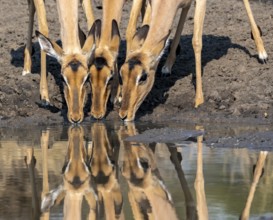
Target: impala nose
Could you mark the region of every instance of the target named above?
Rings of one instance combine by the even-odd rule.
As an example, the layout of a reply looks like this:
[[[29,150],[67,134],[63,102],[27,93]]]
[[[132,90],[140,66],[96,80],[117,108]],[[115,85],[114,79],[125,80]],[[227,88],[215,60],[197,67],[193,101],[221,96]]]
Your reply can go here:
[[[104,117],[104,113],[103,112],[99,112],[91,111],[91,113],[92,117],[99,120],[103,118]]]
[[[79,123],[80,121],[80,119],[77,120],[71,119],[73,123]]]
[[[83,183],[80,178],[79,176],[76,176],[72,179],[74,180],[70,183],[74,186],[74,188],[78,189]]]
[[[124,120],[122,121],[126,120],[127,116],[126,114],[125,116],[121,117],[121,120]]]
[[[81,122],[81,118],[71,118],[71,122],[77,124]]]
[[[76,114],[78,115],[70,115],[70,121],[73,123],[80,123],[82,120],[82,118],[80,114]]]

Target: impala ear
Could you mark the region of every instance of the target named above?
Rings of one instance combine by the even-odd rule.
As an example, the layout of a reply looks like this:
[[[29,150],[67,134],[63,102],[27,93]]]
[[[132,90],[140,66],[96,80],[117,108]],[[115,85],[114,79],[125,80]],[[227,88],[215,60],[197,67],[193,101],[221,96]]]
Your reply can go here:
[[[123,198],[121,192],[117,190],[116,192],[115,190],[112,194],[114,199],[114,204],[115,216],[120,216],[122,212],[123,204]]]
[[[135,34],[133,38],[134,39],[129,39],[127,43],[127,47],[128,47],[127,51],[133,51],[140,48],[143,44],[146,38],[149,31],[149,25],[145,25],[141,27],[140,27]]]
[[[58,187],[52,190],[47,194],[46,194],[41,203],[41,212],[47,212],[54,204],[58,204],[64,197],[65,196],[65,192],[63,188],[63,185],[59,185]]]
[[[95,22],[96,27],[95,34],[95,43],[97,47],[99,44],[99,43],[101,36],[101,29],[102,23],[100,19],[97,19]]]
[[[58,44],[52,41],[48,38],[38,31],[36,29],[36,36],[38,39],[41,49],[42,50],[48,54],[50,56],[56,58],[61,64],[63,50],[62,49]]]
[[[87,55],[87,60],[91,60],[90,59],[95,49],[95,42],[98,37],[98,34],[101,34],[96,32],[100,31],[101,22],[100,20],[96,20],[93,24],[89,32],[84,44],[82,48],[82,52]]]
[[[121,39],[119,30],[117,21],[116,20],[112,20],[112,30],[111,37],[110,50],[116,53],[117,53],[118,49],[119,49],[120,41]]]

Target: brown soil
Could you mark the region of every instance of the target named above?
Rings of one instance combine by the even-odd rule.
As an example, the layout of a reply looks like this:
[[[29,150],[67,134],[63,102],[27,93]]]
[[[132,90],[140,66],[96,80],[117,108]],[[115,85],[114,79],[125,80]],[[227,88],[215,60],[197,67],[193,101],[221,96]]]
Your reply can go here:
[[[193,51],[191,43],[193,26],[193,17],[194,7],[191,8],[181,39],[181,52],[174,65],[172,75],[167,78],[160,77],[160,70],[156,78],[154,88],[140,108],[137,114],[138,120],[146,121],[150,120],[157,121],[172,120],[195,121],[229,120],[233,121],[248,120],[264,123],[273,121],[273,79],[272,68],[273,34],[272,30],[273,2],[269,0],[250,1],[257,24],[261,27],[265,46],[269,57],[267,64],[258,63],[256,48],[250,36],[250,26],[242,0],[219,1],[215,0],[208,0],[207,7],[204,29],[202,62],[203,66],[203,84],[206,103],[196,110],[193,106],[194,97],[193,74],[195,65]],[[0,76],[0,125],[20,125],[25,123],[42,124],[59,123],[65,121],[66,108],[62,92],[62,81],[59,73],[60,67],[54,59],[48,58],[48,83],[51,103],[55,107],[43,108],[40,104],[39,92],[40,50],[36,39],[33,39],[35,51],[32,58],[33,62],[32,73],[26,76],[21,75],[23,68],[23,52],[27,34],[28,18],[28,10],[27,1],[3,0],[1,4],[0,29],[0,61],[1,65]],[[54,0],[46,0],[47,15],[51,39],[59,40],[59,26]],[[127,2],[124,8],[121,29],[123,40],[130,7]],[[120,66],[125,58],[125,42],[123,41],[121,47],[119,62]],[[110,109],[106,120],[118,120],[118,113]],[[86,32],[85,18],[81,16],[81,25]],[[95,9],[95,13],[98,19],[102,11]],[[86,114],[90,106],[90,97],[86,107]],[[159,71],[166,58],[165,54],[160,65]],[[37,22],[33,28],[37,30]],[[89,116],[84,119],[89,122]]]

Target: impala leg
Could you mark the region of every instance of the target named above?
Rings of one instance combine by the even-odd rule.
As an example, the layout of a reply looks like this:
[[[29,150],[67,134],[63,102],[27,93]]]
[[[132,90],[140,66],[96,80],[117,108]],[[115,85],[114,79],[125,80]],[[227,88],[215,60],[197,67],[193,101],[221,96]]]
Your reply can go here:
[[[250,22],[251,28],[251,29],[255,43],[257,48],[259,59],[261,62],[266,63],[266,61],[268,57],[267,53],[265,50],[264,45],[262,40],[260,30],[259,32],[258,26],[257,26],[253,15],[249,2],[249,0],[243,0],[247,13]]]
[[[186,179],[185,176],[184,172],[181,165],[181,161],[178,156],[180,154],[179,153],[176,148],[175,148],[172,146],[168,146],[168,149],[170,153],[170,159],[174,166],[184,195],[185,199],[185,201],[186,219],[197,219],[197,215],[195,203],[191,192]]]
[[[186,8],[183,8],[181,13],[180,18],[177,29],[175,35],[175,36],[172,42],[170,52],[164,65],[162,68],[161,73],[162,71],[162,75],[170,75],[171,73],[172,67],[175,61],[176,57],[176,50],[179,44],[180,40],[180,36],[181,36],[185,21],[189,10],[190,6]]]
[[[196,5],[194,17],[194,31],[193,38],[192,42],[195,55],[196,75],[196,89],[195,106],[196,108],[201,104],[205,101],[204,100],[202,88],[202,75],[201,58],[202,44],[202,40],[203,26],[206,8],[206,0],[196,0]]]
[[[196,202],[198,217],[198,219],[203,220],[207,220],[209,219],[205,191],[205,183],[203,171],[203,135],[197,137],[197,164],[196,177],[195,181],[194,186],[196,193]],[[202,127],[198,126],[197,125],[196,130],[203,130]]]
[[[144,0],[133,0],[132,8],[130,14],[129,20],[126,32],[127,50],[126,54],[128,55],[130,48],[131,42],[136,31],[136,29],[138,17],[140,13],[142,6]]]
[[[42,154],[42,173],[43,177],[42,190],[41,201],[49,191],[48,172],[48,151],[49,139],[50,131],[48,130],[43,130],[42,132],[40,141]],[[48,212],[45,213],[44,212],[40,220],[49,220],[50,213]]]
[[[38,197],[35,178],[35,168],[36,160],[34,156],[34,149],[31,147],[27,147],[26,151],[26,155],[25,160],[28,170],[30,178],[30,183],[32,194],[32,209],[33,213],[32,214],[34,217],[34,219],[39,219],[40,213],[40,208],[39,204],[40,204]]]
[[[35,9],[33,0],[28,0],[29,17],[28,32],[27,41],[26,46],[24,52],[24,66],[23,70],[22,75],[26,75],[30,73],[31,73],[31,69],[32,63],[31,59],[32,49],[32,37],[33,29],[34,17]]]
[[[87,19],[88,31],[89,31],[93,24],[95,19],[94,20],[94,16],[92,6],[92,0],[81,0],[82,8],[83,6],[84,12],[85,14]]]
[[[40,92],[41,100],[45,103],[43,104],[48,105],[49,103],[48,88],[47,81],[46,62],[46,53],[42,51],[41,52],[41,69],[40,88]],[[43,0],[34,0],[35,8],[36,8],[37,16],[38,21],[39,31],[46,36],[48,36],[48,27],[46,19],[46,14],[44,2]]]
[[[258,185],[260,177],[261,177],[263,170],[263,169],[268,152],[266,151],[261,151],[259,154],[258,161],[257,159],[256,167],[254,173],[252,184],[249,192],[245,207],[240,218],[242,220],[248,220],[249,218],[250,211],[252,202],[253,201],[257,185]]]

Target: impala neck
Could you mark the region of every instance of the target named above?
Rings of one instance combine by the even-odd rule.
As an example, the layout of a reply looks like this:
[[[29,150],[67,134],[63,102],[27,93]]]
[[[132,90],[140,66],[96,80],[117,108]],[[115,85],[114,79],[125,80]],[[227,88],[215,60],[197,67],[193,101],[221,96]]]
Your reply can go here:
[[[124,2],[124,0],[103,0],[103,14],[101,36],[100,42],[100,46],[107,45],[109,45],[109,43],[111,40],[112,20],[116,20],[119,25],[121,19],[122,9]]]
[[[150,27],[147,37],[143,45],[142,49],[145,50],[149,51],[150,49],[155,47],[168,35],[173,23],[174,18],[179,7],[181,3],[181,0],[168,0],[167,3],[163,4],[164,0],[151,0],[151,9],[152,7],[151,16],[151,20],[149,25]]]
[[[80,45],[79,39],[78,22],[78,0],[57,0],[57,5],[59,17],[59,19],[61,27],[61,33],[62,45],[64,53],[65,54],[71,54],[80,53],[81,50]]]

